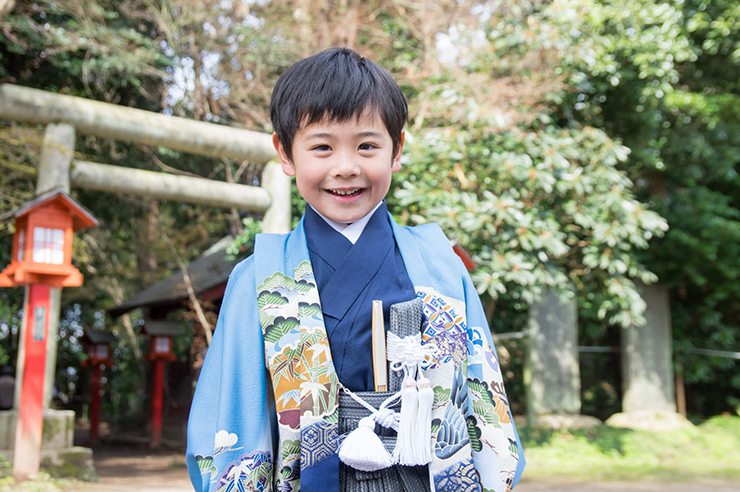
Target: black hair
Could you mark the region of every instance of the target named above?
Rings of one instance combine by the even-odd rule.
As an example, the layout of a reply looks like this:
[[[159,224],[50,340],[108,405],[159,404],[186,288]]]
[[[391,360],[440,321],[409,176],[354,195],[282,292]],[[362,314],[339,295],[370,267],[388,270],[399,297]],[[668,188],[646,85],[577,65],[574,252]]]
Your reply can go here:
[[[353,50],[346,48],[332,48],[296,62],[281,75],[273,89],[270,107],[270,113],[273,126],[288,158],[292,161],[292,146],[295,135],[302,127],[326,120],[330,122],[344,122],[361,116],[369,107],[372,112],[380,116],[393,142],[393,156],[397,152],[401,142],[403,128],[408,116],[407,102],[401,90],[389,72]]]

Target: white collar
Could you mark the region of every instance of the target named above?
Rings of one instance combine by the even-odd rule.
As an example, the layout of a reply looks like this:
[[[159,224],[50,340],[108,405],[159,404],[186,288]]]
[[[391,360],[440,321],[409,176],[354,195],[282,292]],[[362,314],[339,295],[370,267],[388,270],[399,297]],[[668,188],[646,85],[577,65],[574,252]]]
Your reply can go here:
[[[363,217],[351,223],[342,223],[329,219],[321,214],[312,207],[313,210],[329,225],[335,230],[347,238],[352,244],[356,243],[373,214],[375,213],[382,203],[381,200],[376,207]]]

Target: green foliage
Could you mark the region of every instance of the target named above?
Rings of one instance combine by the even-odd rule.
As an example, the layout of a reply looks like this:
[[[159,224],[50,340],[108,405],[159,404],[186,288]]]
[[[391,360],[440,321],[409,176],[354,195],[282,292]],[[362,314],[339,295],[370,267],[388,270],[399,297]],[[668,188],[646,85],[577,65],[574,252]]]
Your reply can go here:
[[[604,301],[597,308],[600,317],[624,326],[642,322],[643,305],[630,278],[652,282],[656,278],[635,259],[634,249],[647,247],[648,239],[665,231],[665,222],[634,199],[630,191],[632,183],[616,166],[626,159],[628,150],[608,138],[605,133],[588,127],[578,130],[567,130],[549,126],[543,128],[494,133],[487,129],[428,129],[408,144],[406,174],[394,195],[410,223],[437,222],[453,238],[474,252],[474,260],[480,265],[473,276],[479,290],[494,299],[509,292],[531,303],[544,287],[567,291],[574,285],[580,295],[596,289],[604,294]]]
[[[568,9],[548,8],[543,18],[557,26],[562,37],[568,31],[578,38],[564,54],[560,68],[573,89],[562,93],[557,110],[570,121],[595,125],[633,149],[623,168],[637,185],[636,195],[667,219],[670,229],[664,238],[654,240],[650,248],[638,257],[659,276],[661,283],[671,288],[675,362],[689,384],[720,382],[729,398],[740,396],[740,378],[733,377],[737,367],[733,360],[692,355],[692,347],[738,351],[740,308],[740,150],[740,84],[740,20],[737,2],[689,0],[676,3],[654,1],[562,2]],[[708,416],[728,408],[726,401],[690,397],[689,410]]]
[[[740,476],[736,463],[740,456],[740,417],[713,417],[698,427],[664,432],[635,431],[610,427],[603,425],[588,430],[556,431],[540,431],[525,427],[519,431],[527,459],[527,476],[532,479],[556,479],[577,476],[579,480],[669,480],[673,482],[687,482],[710,478],[718,479],[737,480]]]
[[[30,492],[60,492],[71,485],[69,480],[55,478],[43,471],[31,479],[20,483],[16,483],[15,479],[11,476],[0,478],[0,492],[19,492],[23,491]],[[0,466],[4,466],[1,462]]]
[[[689,410],[709,415],[729,409],[740,396],[735,360],[693,355],[693,347],[737,350],[740,320],[740,136],[738,91],[740,76],[740,12],[736,1],[566,0],[547,2],[505,0],[493,8],[487,2],[345,2],[332,8],[298,1],[201,3],[43,0],[19,3],[0,23],[0,81],[270,132],[268,109],[271,87],[281,72],[299,58],[336,44],[356,47],[393,73],[409,100],[411,118],[402,170],[388,198],[390,209],[405,224],[437,221],[480,265],[474,276],[494,333],[518,331],[526,325],[527,305],[544,289],[576,292],[583,344],[617,345],[619,333],[613,326],[642,322],[643,304],[633,282],[659,280],[672,289],[675,359],[689,386]],[[74,261],[86,277],[85,287],[63,291],[69,328],[62,335],[59,387],[71,392],[78,362],[77,326],[103,322],[98,314],[179,268],[161,236],[166,233],[186,263],[228,232],[239,237],[229,252],[236,257],[249,254],[259,222],[249,216],[240,235],[237,217],[205,207],[152,202],[77,189],[73,194],[101,220],[101,228],[77,234]],[[199,157],[78,135],[77,158],[259,185],[260,165]],[[0,125],[0,214],[10,211],[33,196],[41,132],[34,127],[4,123]],[[142,401],[141,384],[146,377],[123,319],[103,321],[120,334],[108,411],[120,419],[138,415],[131,402]],[[618,369],[604,359],[584,363],[584,410],[605,416],[618,408]],[[497,343],[514,408],[521,414],[523,339]],[[12,361],[23,289],[3,289],[0,295],[1,340]],[[7,265],[11,228],[0,227],[0,260]],[[306,206],[294,188],[292,203],[295,221]],[[438,47],[440,39],[451,40],[450,54]]]
[[[250,216],[244,218],[242,221],[244,229],[243,234],[238,235],[233,242],[227,247],[226,251],[229,256],[229,259],[244,258],[253,252],[255,236],[261,231],[261,222],[254,219],[254,218]]]
[[[35,2],[19,2],[11,14],[2,19],[7,27],[0,32],[0,44],[5,61],[0,67],[0,79],[56,91],[83,90],[88,97],[106,92],[112,97],[118,87],[140,86],[150,77],[162,78],[168,59],[158,48],[151,34],[152,24],[144,20],[125,14],[125,6],[118,2],[84,0],[80,2],[39,0]]]

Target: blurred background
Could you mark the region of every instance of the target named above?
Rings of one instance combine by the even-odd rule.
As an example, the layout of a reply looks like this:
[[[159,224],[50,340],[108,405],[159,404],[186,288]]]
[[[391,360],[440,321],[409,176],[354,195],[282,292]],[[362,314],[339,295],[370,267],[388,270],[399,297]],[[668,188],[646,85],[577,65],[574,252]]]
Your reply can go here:
[[[349,46],[391,71],[409,100],[410,112],[402,171],[395,176],[387,201],[395,219],[410,226],[435,221],[467,253],[505,372],[508,395],[521,430],[529,463],[525,478],[740,480],[740,427],[740,2],[735,0],[555,0],[551,1],[263,0],[0,1],[0,82],[270,134],[269,99],[275,80],[294,61],[333,46]],[[63,290],[53,405],[74,411],[84,445],[90,410],[91,371],[85,367],[84,330],[113,332],[112,361],[102,375],[101,439],[146,442],[151,418],[151,363],[145,361],[144,318],[153,314],[181,328],[173,338],[175,359],[166,365],[164,443],[173,449],[182,444],[191,394],[207,345],[208,325],[215,325],[220,299],[202,285],[195,303],[183,290],[183,266],[220,254],[203,268],[225,270],[251,252],[252,239],[260,227],[261,214],[73,188],[72,195],[100,220],[100,226],[77,234],[72,262],[85,275],[85,286]],[[197,156],[168,149],[79,134],[74,159],[259,186],[263,163]],[[0,120],[0,216],[34,198],[44,127]],[[0,289],[0,364],[15,369],[24,292],[21,288]],[[0,267],[10,263],[13,223],[0,223]],[[655,433],[655,410],[678,423]],[[297,222],[305,205],[294,189],[291,216]],[[624,414],[640,416],[608,425],[575,416],[605,420]]]

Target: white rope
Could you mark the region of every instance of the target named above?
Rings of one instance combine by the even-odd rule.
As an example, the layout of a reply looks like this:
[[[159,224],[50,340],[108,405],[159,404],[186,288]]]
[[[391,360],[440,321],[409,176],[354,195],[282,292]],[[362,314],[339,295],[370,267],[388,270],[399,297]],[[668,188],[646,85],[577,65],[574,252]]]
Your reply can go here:
[[[396,393],[385,400],[384,400],[379,409],[376,409],[357,395],[344,386],[341,388],[358,403],[370,411],[373,419],[376,423],[384,427],[393,429],[397,431],[399,425],[400,415],[396,412],[388,407],[401,396],[400,392]]]

